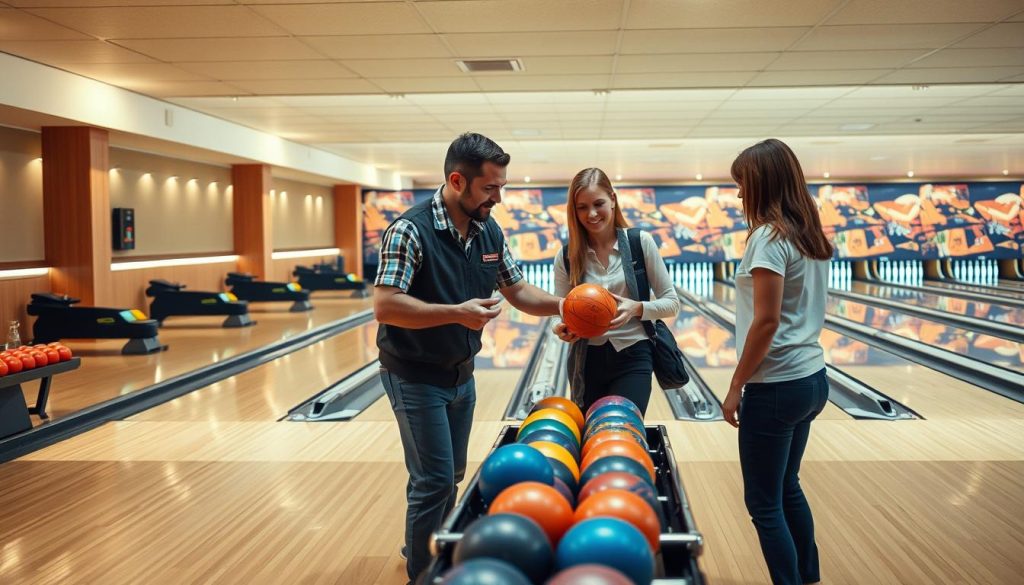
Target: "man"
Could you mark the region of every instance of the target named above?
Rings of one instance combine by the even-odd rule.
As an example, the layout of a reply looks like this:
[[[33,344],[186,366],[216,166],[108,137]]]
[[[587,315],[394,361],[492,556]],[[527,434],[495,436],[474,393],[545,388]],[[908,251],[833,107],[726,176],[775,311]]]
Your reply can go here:
[[[408,473],[406,531],[404,552],[411,581],[429,564],[428,542],[456,501],[457,483],[464,478],[468,444],[475,404],[474,357],[481,348],[481,329],[500,313],[500,299],[491,296],[496,287],[507,301],[522,312],[540,316],[560,314],[560,299],[526,283],[509,250],[499,226],[490,217],[491,209],[500,202],[510,156],[495,143],[480,134],[468,133],[458,137],[449,147],[444,166],[445,183],[430,199],[412,207],[388,227],[383,238],[374,297],[375,316],[380,324],[377,341],[380,350],[381,378],[399,425]]]

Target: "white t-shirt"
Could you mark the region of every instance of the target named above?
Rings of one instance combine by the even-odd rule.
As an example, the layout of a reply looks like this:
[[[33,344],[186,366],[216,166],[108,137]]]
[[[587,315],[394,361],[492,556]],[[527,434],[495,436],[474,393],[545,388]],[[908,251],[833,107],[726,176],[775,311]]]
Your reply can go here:
[[[830,261],[809,259],[803,256],[792,243],[781,238],[772,239],[773,229],[770,225],[763,225],[754,230],[748,239],[745,252],[736,272],[737,302],[736,325],[736,341],[737,357],[741,356],[753,318],[753,279],[751,271],[756,268],[764,268],[784,276],[784,285],[779,326],[773,338],[767,355],[749,381],[754,383],[787,381],[806,377],[825,367],[824,356],[819,340],[824,319]]]

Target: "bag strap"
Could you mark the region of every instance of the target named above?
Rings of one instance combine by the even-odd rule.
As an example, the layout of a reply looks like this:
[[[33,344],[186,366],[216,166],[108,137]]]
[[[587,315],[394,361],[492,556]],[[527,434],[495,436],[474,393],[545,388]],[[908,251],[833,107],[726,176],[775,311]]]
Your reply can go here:
[[[647,274],[646,260],[642,248],[640,232],[640,228],[628,228],[627,233],[630,251],[632,258],[632,270],[637,289],[639,302],[650,301],[650,286]],[[643,326],[649,338],[655,341],[656,337],[655,325],[650,321],[642,321]]]

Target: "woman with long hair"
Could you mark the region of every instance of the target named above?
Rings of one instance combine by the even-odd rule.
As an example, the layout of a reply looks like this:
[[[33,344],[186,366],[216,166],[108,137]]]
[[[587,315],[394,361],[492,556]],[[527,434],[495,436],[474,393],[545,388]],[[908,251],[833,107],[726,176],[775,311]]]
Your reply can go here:
[[[749,231],[745,253],[737,268],[736,348],[739,359],[723,408],[726,421],[739,428],[739,449],[746,505],[757,532],[773,584],[815,583],[821,580],[812,514],[799,482],[800,463],[808,440],[811,421],[823,410],[828,394],[824,357],[819,338],[824,321],[829,268],[834,249],[823,232],[814,200],[809,193],[800,163],[790,148],[778,139],[768,139],[743,150],[733,163],[730,172],[737,185]]]
[[[606,174],[596,167],[579,171],[569,186],[567,205],[568,245],[555,254],[554,265],[555,295],[563,297],[574,287],[585,282],[602,286],[616,297],[618,309],[608,332],[602,336],[581,340],[569,331],[563,322],[555,326],[554,331],[563,341],[574,342],[569,361],[569,374],[574,400],[581,404],[584,411],[600,397],[618,395],[631,399],[645,414],[650,398],[653,368],[653,348],[641,321],[674,318],[679,309],[679,299],[652,235],[639,231],[642,257],[634,258],[630,248],[626,222],[614,190]],[[654,300],[640,302],[634,278],[634,266],[645,266]]]

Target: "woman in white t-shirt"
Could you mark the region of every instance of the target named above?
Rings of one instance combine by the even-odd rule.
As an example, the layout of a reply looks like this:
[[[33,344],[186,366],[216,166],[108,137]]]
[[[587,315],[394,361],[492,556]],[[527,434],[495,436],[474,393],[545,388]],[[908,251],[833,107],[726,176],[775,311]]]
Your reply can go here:
[[[816,206],[808,191],[801,165],[789,147],[779,140],[769,139],[745,149],[731,165],[749,228],[747,246],[737,270],[736,348],[739,359],[723,408],[726,420],[739,428],[739,450],[747,509],[756,528],[773,584],[815,583],[821,580],[811,511],[801,488],[798,473],[812,422],[827,402],[828,390],[823,352],[818,340],[824,320],[829,267],[834,249],[823,232]]]
[[[647,232],[639,232],[642,258],[632,258],[627,235],[627,223],[618,204],[615,192],[606,174],[596,167],[579,171],[570,184],[567,203],[568,246],[562,248],[554,257],[554,293],[562,298],[575,286],[585,282],[602,286],[615,296],[619,304],[611,329],[604,335],[580,341],[561,321],[553,330],[562,340],[575,343],[570,353],[569,376],[574,399],[585,412],[596,400],[608,395],[620,395],[630,399],[645,413],[650,399],[653,369],[653,346],[643,327],[643,320],[674,319],[681,305],[657,245]],[[633,267],[643,261],[653,295],[650,301],[639,302],[634,294]]]

